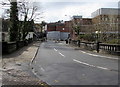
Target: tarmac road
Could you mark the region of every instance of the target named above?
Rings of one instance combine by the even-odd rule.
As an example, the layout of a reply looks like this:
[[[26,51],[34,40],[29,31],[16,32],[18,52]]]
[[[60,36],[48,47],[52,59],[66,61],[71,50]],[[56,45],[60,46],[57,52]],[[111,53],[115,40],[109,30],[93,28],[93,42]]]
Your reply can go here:
[[[34,74],[42,80],[46,82],[51,85],[117,85],[118,83],[118,60],[117,60],[106,58],[104,58],[108,56],[101,56],[87,53],[81,50],[76,50],[72,47],[66,45],[65,42],[56,43],[53,41],[48,41],[41,44],[36,57],[33,63],[33,70]]]

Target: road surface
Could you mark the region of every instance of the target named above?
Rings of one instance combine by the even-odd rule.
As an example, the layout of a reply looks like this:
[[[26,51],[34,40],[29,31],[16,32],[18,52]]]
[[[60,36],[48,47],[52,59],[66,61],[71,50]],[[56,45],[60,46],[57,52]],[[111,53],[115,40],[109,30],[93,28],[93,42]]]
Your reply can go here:
[[[41,44],[36,57],[33,63],[33,71],[34,73],[37,77],[51,85],[117,85],[118,83],[118,60],[109,59],[109,57],[107,58],[104,57],[106,56],[101,56],[87,53],[81,50],[76,50],[72,47],[69,46],[65,44],[65,42],[56,43],[53,41],[48,41]]]

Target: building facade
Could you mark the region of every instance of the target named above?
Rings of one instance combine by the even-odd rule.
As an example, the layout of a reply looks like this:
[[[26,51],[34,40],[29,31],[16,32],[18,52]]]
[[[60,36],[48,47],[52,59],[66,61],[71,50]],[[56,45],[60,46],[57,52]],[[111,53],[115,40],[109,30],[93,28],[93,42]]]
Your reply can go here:
[[[93,31],[94,32],[98,31],[100,33],[99,36],[100,34],[100,39],[101,41],[105,41],[110,39],[114,39],[117,38],[118,34],[118,29],[120,21],[119,18],[120,18],[119,9],[117,8],[101,8],[91,14],[92,18],[93,16],[92,20],[93,26],[94,26]]]
[[[56,23],[48,23],[47,25],[47,29],[48,33],[50,31],[56,31]]]
[[[53,23],[48,23],[47,26],[47,39],[58,40],[66,40],[67,39],[69,35],[69,30],[67,26],[66,28],[66,23],[64,23],[60,21]]]
[[[65,29],[68,33],[69,31],[69,38],[72,38],[73,32],[72,26],[70,25],[72,25],[72,21],[71,20],[69,21],[65,21]]]
[[[92,25],[92,19],[90,18],[82,18],[82,16],[73,16],[72,21],[71,19],[71,23],[70,26],[71,24],[70,31],[70,35],[72,40],[77,40],[79,35],[84,34],[92,33],[93,26]]]
[[[81,21],[81,31],[80,32],[84,34],[88,33],[92,33],[93,30],[91,29],[93,29],[92,24],[92,19],[90,18],[82,18]]]

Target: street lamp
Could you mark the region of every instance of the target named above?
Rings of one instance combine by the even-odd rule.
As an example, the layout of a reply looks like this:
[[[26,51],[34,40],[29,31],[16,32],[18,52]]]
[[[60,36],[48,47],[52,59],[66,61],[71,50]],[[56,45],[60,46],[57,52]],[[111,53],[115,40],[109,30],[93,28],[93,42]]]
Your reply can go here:
[[[98,31],[95,31],[96,37],[96,42],[98,42]]]
[[[71,23],[72,19],[72,16],[70,15],[66,15],[64,16],[69,17],[68,26],[67,24],[69,35],[68,33],[68,38],[69,40],[72,33],[72,29],[71,29],[72,27]]]
[[[97,42],[100,41],[100,37],[101,31],[95,31],[95,32],[97,36],[96,35],[97,39]]]
[[[99,39],[100,38],[99,35],[101,32],[102,31],[95,31],[95,32],[97,36],[96,45],[97,43],[96,47],[96,51],[99,52],[99,42],[100,44]]]

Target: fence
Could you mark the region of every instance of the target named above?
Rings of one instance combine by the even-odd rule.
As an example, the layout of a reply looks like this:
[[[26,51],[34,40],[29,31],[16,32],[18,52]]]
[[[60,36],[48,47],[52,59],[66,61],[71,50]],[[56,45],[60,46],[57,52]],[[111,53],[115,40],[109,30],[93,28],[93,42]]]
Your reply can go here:
[[[17,49],[21,48],[25,45],[24,41],[17,41],[16,43]]]
[[[8,53],[10,53],[16,50],[17,49],[16,42],[8,42],[10,43],[6,42],[2,42],[2,52],[3,54]]]
[[[28,45],[28,44],[33,42],[33,40],[31,39],[29,39],[24,41],[10,42],[2,42],[2,54],[6,54],[11,53],[19,49],[20,48],[21,48]]]
[[[120,45],[116,44],[110,44],[100,43],[100,49],[104,50],[112,54],[115,54],[120,55]]]
[[[101,49],[101,51],[109,52],[108,53],[120,55],[120,45],[118,44],[108,44],[97,42],[98,43],[92,42],[81,42],[78,40],[79,41],[75,40],[77,41],[73,40],[70,42],[70,43],[75,46],[76,46],[90,50],[96,50],[98,53]]]

